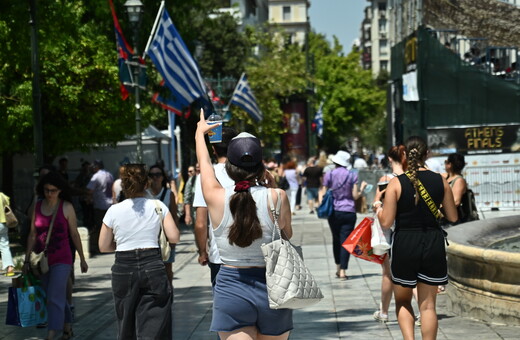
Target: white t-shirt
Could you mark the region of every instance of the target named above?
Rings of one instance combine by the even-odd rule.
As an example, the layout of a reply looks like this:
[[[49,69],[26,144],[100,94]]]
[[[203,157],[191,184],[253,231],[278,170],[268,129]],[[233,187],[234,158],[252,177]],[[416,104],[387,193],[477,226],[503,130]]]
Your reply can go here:
[[[103,218],[103,223],[108,227],[112,229],[116,246],[116,251],[124,251],[147,248],[159,248],[158,239],[160,228],[160,217],[155,210],[156,206],[153,199],[138,197],[140,198],[127,199],[110,207]],[[167,206],[159,200],[157,201],[162,210],[163,218],[169,213]]]
[[[210,221],[209,223],[208,234],[209,252],[208,256],[211,263],[220,264],[222,263],[219,254],[217,246],[215,240],[212,227]],[[216,177],[220,184],[225,188],[232,186],[234,186],[234,182],[228,175],[225,169],[225,163],[214,164],[214,169]],[[203,196],[201,185],[201,180],[196,181],[195,187],[195,191],[193,203],[193,207],[208,207]]]

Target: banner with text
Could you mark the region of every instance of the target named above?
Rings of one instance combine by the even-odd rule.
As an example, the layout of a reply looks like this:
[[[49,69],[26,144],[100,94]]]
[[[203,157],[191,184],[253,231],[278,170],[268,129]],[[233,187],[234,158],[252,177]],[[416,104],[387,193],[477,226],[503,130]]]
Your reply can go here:
[[[513,124],[509,125],[477,126],[437,128],[428,128],[428,144],[430,149],[434,155],[445,155],[456,152],[469,155],[478,154],[507,153],[516,152],[520,152],[520,124]]]

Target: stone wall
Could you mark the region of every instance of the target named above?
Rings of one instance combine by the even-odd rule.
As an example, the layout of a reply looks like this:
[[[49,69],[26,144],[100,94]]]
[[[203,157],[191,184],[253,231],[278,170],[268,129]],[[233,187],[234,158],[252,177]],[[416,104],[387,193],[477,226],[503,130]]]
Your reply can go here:
[[[435,29],[454,29],[459,31],[459,34],[472,38],[487,38],[489,45],[498,46],[515,46],[520,47],[520,16],[520,8],[515,6],[494,0],[423,0],[423,23],[428,27]]]

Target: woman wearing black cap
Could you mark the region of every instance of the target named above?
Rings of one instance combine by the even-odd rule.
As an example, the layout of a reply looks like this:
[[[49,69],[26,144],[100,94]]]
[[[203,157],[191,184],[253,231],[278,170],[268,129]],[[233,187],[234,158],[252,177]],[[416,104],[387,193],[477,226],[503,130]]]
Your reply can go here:
[[[208,125],[204,119],[204,114],[201,109],[200,119],[195,136],[197,157],[200,165],[202,190],[208,207],[211,225],[223,264],[216,279],[211,330],[218,332],[220,339],[270,339],[275,340],[287,339],[292,328],[292,310],[286,309],[273,310],[269,308],[265,276],[265,264],[260,245],[271,241],[274,222],[268,203],[268,190],[270,190],[275,206],[278,199],[275,189],[268,189],[263,185],[265,170],[262,160],[262,150],[259,140],[252,135],[244,132],[231,140],[228,147],[226,170],[230,178],[236,182],[234,187],[223,188],[216,178],[205,141],[204,136],[214,125]],[[279,225],[283,232],[284,237],[290,238],[292,234],[290,209],[287,197],[283,190],[279,190],[282,203]]]

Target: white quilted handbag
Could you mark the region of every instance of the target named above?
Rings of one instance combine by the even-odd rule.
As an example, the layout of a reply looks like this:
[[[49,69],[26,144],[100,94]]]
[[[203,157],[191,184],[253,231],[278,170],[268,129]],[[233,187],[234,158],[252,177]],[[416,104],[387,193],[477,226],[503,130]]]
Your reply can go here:
[[[305,265],[303,260],[289,241],[282,239],[278,223],[278,219],[281,205],[281,200],[279,191],[275,189],[277,193],[278,197],[277,205],[275,210],[271,194],[271,189],[268,189],[268,196],[271,210],[274,217],[273,241],[261,246],[266,264],[266,280],[270,309],[294,309],[303,308],[314,304],[320,301],[324,297],[313,276]],[[277,231],[279,238],[275,240]]]

